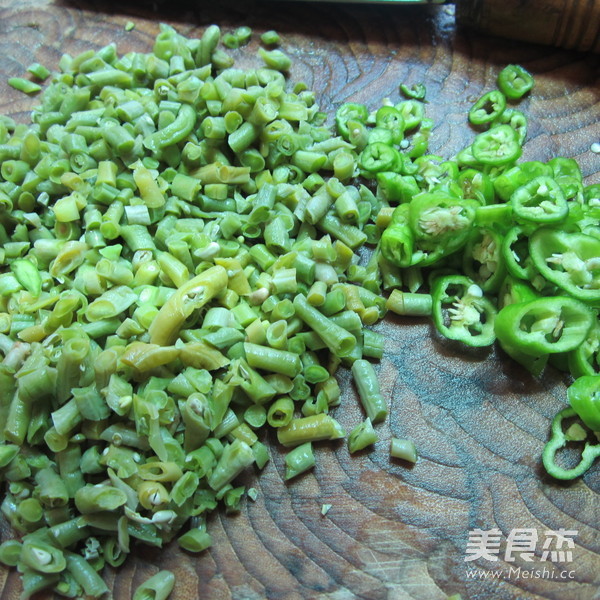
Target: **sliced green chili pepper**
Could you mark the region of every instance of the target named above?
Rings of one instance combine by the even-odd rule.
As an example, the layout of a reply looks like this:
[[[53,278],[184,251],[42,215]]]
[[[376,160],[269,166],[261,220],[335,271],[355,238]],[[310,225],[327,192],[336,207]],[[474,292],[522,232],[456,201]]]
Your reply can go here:
[[[509,304],[514,304],[531,301],[541,296],[528,282],[527,282],[508,274],[504,279],[498,292],[499,308],[501,308]]]
[[[409,146],[405,151],[406,156],[413,158],[421,156],[427,153],[429,144],[429,139],[431,135],[431,129],[423,126],[427,120],[424,118],[421,123],[421,126],[417,132],[411,137]]]
[[[458,198],[442,191],[436,191],[428,193],[422,193],[413,198],[409,205],[408,220],[414,235],[416,250],[422,252],[422,258],[413,261],[413,264],[429,265],[434,263],[439,257],[451,254],[465,245],[474,223],[477,202]]]
[[[555,284],[575,298],[596,305],[600,305],[600,240],[592,236],[575,232],[571,233],[548,228],[542,228],[535,231],[529,239],[529,252],[534,265],[547,280]]]
[[[494,201],[495,192],[494,188],[495,182],[492,181],[488,174],[476,169],[469,168],[459,172],[457,181],[462,190],[462,194],[465,199],[470,199],[477,200],[480,204],[485,205],[492,204]]]
[[[481,287],[484,292],[496,292],[500,287],[506,275],[506,267],[502,250],[502,235],[490,228],[477,228],[472,232],[466,245],[463,256],[463,269],[466,275],[470,277]]]
[[[494,179],[493,184],[496,193],[503,201],[509,201],[513,193],[520,187],[537,177],[542,176],[552,177],[553,173],[552,168],[548,165],[539,161],[528,161],[518,164],[502,172]]]
[[[497,311],[489,299],[483,296],[481,288],[473,281],[467,277],[459,275],[449,275],[435,280],[432,287],[433,307],[433,320],[439,332],[447,338],[460,341],[470,346],[478,347],[491,345],[495,341],[494,326]]]
[[[399,144],[402,140],[404,136],[405,123],[403,117],[397,109],[391,106],[382,106],[376,111],[375,119],[376,127],[384,128],[390,131],[392,135],[391,139],[393,144]]]
[[[508,65],[500,72],[497,79],[498,87],[506,97],[512,100],[521,98],[534,87],[534,80],[531,74],[520,65]]]
[[[578,378],[570,385],[567,391],[567,397],[571,406],[576,412],[585,425],[589,427],[592,431],[596,431],[600,432],[600,375],[587,375]]]
[[[502,239],[502,250],[503,258],[509,273],[514,277],[525,280],[531,280],[534,275],[535,269],[529,254],[529,240],[527,236],[527,232],[524,227],[517,225],[510,229]]]
[[[459,151],[456,156],[456,160],[460,167],[469,167],[477,169],[481,169],[485,166],[473,156],[473,151],[472,144]]]
[[[519,110],[512,108],[506,108],[492,124],[493,126],[500,125],[506,125],[511,127],[515,132],[518,143],[522,145],[526,138],[528,129],[528,121],[526,116]]]
[[[591,444],[587,441],[585,442],[580,461],[577,465],[569,469],[557,465],[555,461],[556,453],[570,441],[563,430],[562,422],[566,419],[574,417],[578,414],[573,408],[567,408],[560,411],[554,418],[552,424],[552,433],[551,438],[545,445],[542,455],[542,460],[548,474],[558,479],[565,480],[572,480],[584,474],[591,466],[596,458],[600,457],[600,444]]]
[[[359,166],[365,171],[366,177],[373,173],[384,171],[394,171],[396,166],[400,160],[398,150],[383,142],[374,142],[368,144],[359,156]]]
[[[478,227],[490,227],[500,232],[508,231],[513,224],[512,206],[504,203],[492,204],[481,206],[477,206],[475,213],[475,225]]]
[[[395,109],[399,112],[404,120],[404,130],[410,130],[416,128],[421,124],[424,116],[424,104],[415,99],[413,100],[406,100],[395,105]]]
[[[516,218],[521,221],[536,223],[558,223],[565,219],[568,213],[568,205],[560,186],[551,177],[539,176],[515,190],[511,196],[510,201]]]
[[[377,173],[378,192],[389,202],[396,202],[407,203],[421,191],[416,179],[411,175],[402,175],[398,173],[388,171]]]
[[[567,199],[574,198],[583,193],[583,179],[581,170],[578,164],[574,159],[562,157],[556,157],[548,160],[548,166],[552,169],[553,177],[556,182],[560,187]]]
[[[430,189],[433,186],[439,189],[443,187],[450,193],[458,197],[461,195],[460,188],[456,182],[458,177],[459,169],[458,163],[454,161],[443,161],[440,156],[432,155],[425,155],[415,159],[414,164],[417,168],[416,175],[420,180],[421,177]]]
[[[489,130],[477,135],[472,145],[472,152],[474,159],[485,165],[494,166],[501,166],[506,165],[518,159],[521,155],[522,149],[514,129],[507,125],[502,124],[494,126]]]
[[[368,110],[365,105],[356,103],[344,103],[336,110],[335,120],[337,131],[343,138],[349,141],[350,137],[350,131],[348,127],[348,121],[357,121],[364,124],[368,117]]]
[[[493,90],[485,94],[475,102],[469,112],[468,118],[471,123],[475,125],[480,125],[490,123],[499,117],[506,107],[506,98],[503,93],[497,90]]]
[[[407,84],[401,84],[399,87],[400,92],[406,97],[410,99],[419,100],[423,101],[426,96],[426,88],[424,84],[420,83],[416,83],[409,87]]]
[[[476,202],[463,200],[444,192],[439,191],[430,193],[422,193],[414,197],[410,203],[398,206],[394,211],[391,222],[381,236],[381,248],[383,256],[395,265],[403,267],[418,265],[424,266],[433,264],[443,257],[457,251],[466,243],[474,221]]]
[[[600,184],[590,184],[592,185],[585,186],[583,190],[583,200],[586,206],[593,206],[596,208],[600,208]]]
[[[383,232],[380,241],[381,252],[386,259],[395,265],[402,267],[406,267],[411,265],[413,259],[414,237],[412,230],[408,223],[409,204],[401,204],[394,210],[391,223]]]
[[[593,310],[583,303],[573,298],[562,296],[536,298],[527,302],[505,306],[498,313],[495,323],[495,330],[499,343],[509,354],[514,350],[533,356],[541,356],[547,354],[571,351],[583,342],[592,324],[595,316]]]
[[[567,354],[569,372],[574,377],[579,377],[585,375],[592,375],[600,373],[600,321],[596,320],[595,324],[591,328],[582,344]]]
[[[394,136],[392,130],[388,128],[381,126],[375,126],[368,131],[367,142],[368,144],[381,143],[391,146],[394,144]]]
[[[600,239],[600,205],[596,206],[590,206],[585,203],[574,200],[568,200],[568,214],[565,220],[561,222],[561,229],[565,231],[578,231],[594,237]]]

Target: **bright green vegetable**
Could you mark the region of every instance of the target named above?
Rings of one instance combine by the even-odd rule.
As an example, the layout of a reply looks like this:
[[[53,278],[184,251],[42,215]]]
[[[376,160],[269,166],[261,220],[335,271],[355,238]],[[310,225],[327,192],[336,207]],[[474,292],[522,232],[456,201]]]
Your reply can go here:
[[[572,408],[565,408],[556,415],[552,422],[552,431],[550,440],[546,443],[542,455],[543,463],[547,472],[552,476],[558,479],[565,480],[571,480],[583,475],[600,455],[600,444],[593,444],[588,441],[585,441],[580,460],[574,467],[566,468],[556,463],[556,453],[565,446],[570,441],[581,441],[579,440],[570,440],[568,436],[563,429],[562,423],[566,419],[572,418],[577,415],[576,411]]]
[[[395,458],[400,458],[414,464],[417,460],[417,452],[414,443],[410,440],[392,437],[390,444],[390,455]]]
[[[356,338],[348,331],[333,322],[315,308],[310,305],[302,294],[298,294],[294,300],[294,306],[296,310],[296,315],[314,330],[321,338],[327,347],[337,356],[343,356],[347,355],[352,351],[356,344]]]
[[[399,87],[401,93],[408,98],[423,101],[425,100],[426,93],[426,89],[425,85],[421,83],[417,83],[410,86],[406,84],[401,84]]]
[[[480,287],[467,277],[458,275],[451,275],[435,279],[433,286],[433,317],[435,325],[442,334],[450,339],[458,340],[470,346],[489,346],[495,341],[494,326],[497,312],[490,300],[485,297]]]
[[[571,296],[597,306],[600,302],[600,240],[590,235],[577,232],[564,232],[553,229],[540,228],[531,235],[529,241],[529,250],[532,262],[536,269],[549,281],[555,284]]]
[[[534,356],[542,356],[547,354],[567,352],[579,346],[584,340],[593,323],[594,313],[589,307],[576,299],[564,296],[538,298],[530,301],[506,306],[500,310],[495,319],[494,329],[501,345],[509,354],[513,351],[521,352]]]
[[[386,302],[386,307],[391,311],[399,315],[422,316],[428,316],[432,314],[433,300],[431,294],[420,294],[407,292],[403,292],[398,289],[394,289],[390,294]]]
[[[568,206],[561,188],[552,178],[542,176],[533,179],[524,185],[516,189],[510,197],[510,201],[515,218],[519,221],[548,224],[563,221],[568,213]]]
[[[371,421],[368,416],[364,421],[355,427],[350,433],[348,437],[348,448],[350,453],[355,453],[378,441],[378,436],[374,429]]]
[[[290,69],[292,62],[288,55],[277,49],[271,50],[267,50],[263,48],[259,48],[258,53],[268,67],[280,71],[287,71]]]
[[[208,481],[211,488],[217,491],[230,482],[244,469],[249,466],[254,462],[254,457],[251,447],[246,443],[237,439],[225,447]]]
[[[337,109],[335,117],[337,130],[347,141],[350,137],[352,132],[349,125],[355,122],[364,124],[366,122],[368,115],[368,110],[366,106],[362,104],[352,103],[344,103]]]
[[[475,125],[481,125],[489,123],[497,119],[502,113],[506,107],[506,97],[501,91],[495,90],[485,94],[475,102],[469,112],[469,121]]]
[[[41,80],[47,79],[50,75],[50,71],[44,66],[39,63],[33,63],[27,67],[27,71],[33,75],[37,78]]]
[[[515,130],[508,125],[504,124],[494,126],[487,131],[479,134],[475,139],[472,145],[472,151],[474,159],[484,165],[489,166],[504,166],[509,164],[518,159],[522,152]]]
[[[31,538],[25,539],[21,551],[19,562],[24,565],[36,571],[44,573],[58,573],[64,570],[68,566],[62,551],[43,542]]]
[[[287,453],[285,457],[286,471],[285,478],[287,480],[297,476],[306,471],[314,467],[316,462],[312,449],[312,442],[307,442],[294,448]]]
[[[534,87],[534,80],[529,72],[519,65],[508,65],[499,72],[498,77],[498,85],[500,89],[506,97],[512,100],[518,99],[522,97]]]
[[[517,164],[526,130],[526,118],[493,93],[474,112],[491,127],[451,161],[427,151],[434,123],[424,115],[423,87],[402,88],[409,100],[370,111],[362,104],[344,104],[336,112],[337,135],[328,129],[312,93],[303,83],[289,89],[283,73],[292,63],[280,50],[260,50],[266,67],[238,70],[218,43],[244,45],[251,31],[240,27],[229,37],[213,24],[199,40],[189,40],[163,24],[150,53],[118,56],[114,45],[61,59],[61,73],[49,78],[31,127],[0,118],[0,363],[0,479],[9,485],[2,511],[28,548],[22,560],[14,544],[3,548],[0,557],[22,571],[25,596],[47,587],[60,595],[97,597],[107,590],[98,572],[104,562],[116,567],[124,561],[133,539],[159,548],[175,537],[183,550],[201,552],[212,544],[203,515],[222,504],[227,512],[238,510],[244,490],[234,480],[253,465],[264,468],[270,452],[258,439],[264,424],[276,428],[292,476],[315,464],[312,442],[340,439],[346,432],[329,412],[344,400],[336,375],[340,364],[352,370],[367,415],[375,422],[385,419],[388,408],[368,359],[384,356],[384,336],[368,328],[390,311],[435,317],[443,333],[473,344],[490,343],[495,300],[502,310],[549,295],[557,284],[577,307],[553,321],[535,313],[525,323],[547,336],[578,334],[557,354],[573,373],[597,371],[594,241],[597,237],[597,189],[584,187],[580,170],[567,159]],[[349,435],[350,452],[375,442],[377,435],[369,418]],[[529,366],[542,367],[548,357],[515,344],[509,352]],[[556,230],[539,229],[543,212],[552,213],[549,226],[566,226],[574,257]],[[136,595],[160,598],[171,590],[152,579]],[[498,336],[508,349],[517,334],[503,331]],[[264,35],[262,43],[274,45],[278,38]],[[370,187],[353,180],[361,172]]]
[[[261,34],[260,38],[262,43],[269,46],[276,45],[280,42],[280,36],[276,31],[272,30],[268,30]]]
[[[305,417],[297,418],[292,419],[288,425],[278,428],[277,435],[279,442],[285,446],[295,446],[307,442],[312,442],[324,440],[334,440],[343,437],[345,433],[340,424],[327,414],[322,413]]]
[[[31,94],[39,92],[42,89],[41,86],[34,82],[20,77],[13,77],[8,79],[8,84],[15,89],[23,92],[27,94]]]
[[[569,387],[567,391],[567,396],[570,404],[584,424],[594,431],[600,431],[600,375],[581,376],[573,382]]]
[[[367,416],[374,425],[386,419],[388,413],[388,409],[385,400],[381,394],[377,376],[371,363],[366,360],[360,359],[354,361],[352,365],[352,372],[358,391],[360,399]]]
[[[575,378],[587,375],[592,375],[600,373],[600,321],[597,320],[592,326],[582,344],[568,353],[567,358],[569,371]]]
[[[175,577],[173,573],[169,571],[164,570],[157,573],[142,583],[134,592],[132,598],[134,600],[166,600],[169,596],[175,584]]]
[[[371,141],[361,153],[359,157],[359,165],[367,177],[379,172],[395,170],[400,160],[399,152],[391,145],[391,133],[390,139],[385,142],[381,141]]]

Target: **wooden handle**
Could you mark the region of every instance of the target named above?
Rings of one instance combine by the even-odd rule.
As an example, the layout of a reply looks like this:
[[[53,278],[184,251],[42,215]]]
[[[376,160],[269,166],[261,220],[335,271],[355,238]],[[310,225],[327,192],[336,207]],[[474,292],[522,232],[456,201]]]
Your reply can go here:
[[[456,16],[459,25],[476,29],[481,32],[531,42],[545,44],[586,51],[600,52],[600,2],[593,0],[482,0],[457,0]]]

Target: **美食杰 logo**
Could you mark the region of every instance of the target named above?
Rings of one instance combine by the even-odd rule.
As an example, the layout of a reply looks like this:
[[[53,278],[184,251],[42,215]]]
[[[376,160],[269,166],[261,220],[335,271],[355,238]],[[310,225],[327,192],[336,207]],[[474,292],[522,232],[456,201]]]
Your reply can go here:
[[[494,569],[484,568],[468,568],[466,574],[468,579],[488,579],[537,578],[563,580],[574,578],[574,570],[564,567],[573,562],[574,540],[579,530],[569,530],[561,528],[557,530],[545,530],[541,532],[534,528],[513,528],[505,536],[498,527],[487,530],[477,529],[469,530],[464,561],[471,564],[475,561],[501,562],[508,563],[508,567]],[[516,567],[517,560],[521,564]]]

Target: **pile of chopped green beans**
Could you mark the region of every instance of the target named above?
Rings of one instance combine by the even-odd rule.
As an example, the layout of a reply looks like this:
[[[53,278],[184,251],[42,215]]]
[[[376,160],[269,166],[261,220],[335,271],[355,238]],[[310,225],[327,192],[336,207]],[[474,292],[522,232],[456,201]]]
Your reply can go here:
[[[578,165],[570,159],[518,163],[526,131],[525,115],[508,105],[533,87],[528,72],[512,65],[502,72],[498,90],[478,101],[468,116],[478,131],[472,144],[451,161],[427,154],[433,122],[424,116],[424,86],[401,87],[408,99],[370,111],[360,103],[339,106],[333,132],[307,86],[285,80],[291,61],[280,49],[259,48],[260,68],[238,70],[225,49],[245,45],[252,33],[244,27],[222,37],[218,26],[209,26],[200,39],[188,39],[162,24],[151,53],[118,55],[114,44],[75,56],[63,55],[27,125],[0,116],[0,330],[0,479],[6,488],[0,510],[18,536],[0,545],[0,561],[21,572],[25,599],[45,588],[67,597],[100,597],[109,590],[100,575],[104,565],[122,565],[135,542],[161,547],[175,538],[185,551],[200,552],[212,544],[205,519],[219,504],[234,512],[244,496],[257,497],[235,481],[248,468],[262,469],[270,458],[264,432],[271,427],[285,452],[286,479],[314,467],[313,443],[344,438],[346,433],[329,412],[342,401],[336,374],[340,366],[351,369],[366,418],[347,435],[350,453],[372,446],[389,411],[371,361],[383,357],[384,337],[370,328],[390,310],[405,315],[431,316],[442,335],[472,346],[491,345],[496,338],[503,349],[537,376],[548,362],[580,378],[568,397],[582,424],[548,445],[551,458],[565,439],[585,442],[582,465],[595,451],[586,429],[598,430],[600,185],[584,187]],[[167,598],[175,578],[161,574],[144,583],[133,598]],[[412,462],[418,457],[413,442],[393,438],[390,455]],[[261,41],[268,46],[281,42],[273,31]],[[49,75],[37,64],[30,72],[42,80]],[[28,94],[34,88],[12,81]]]

